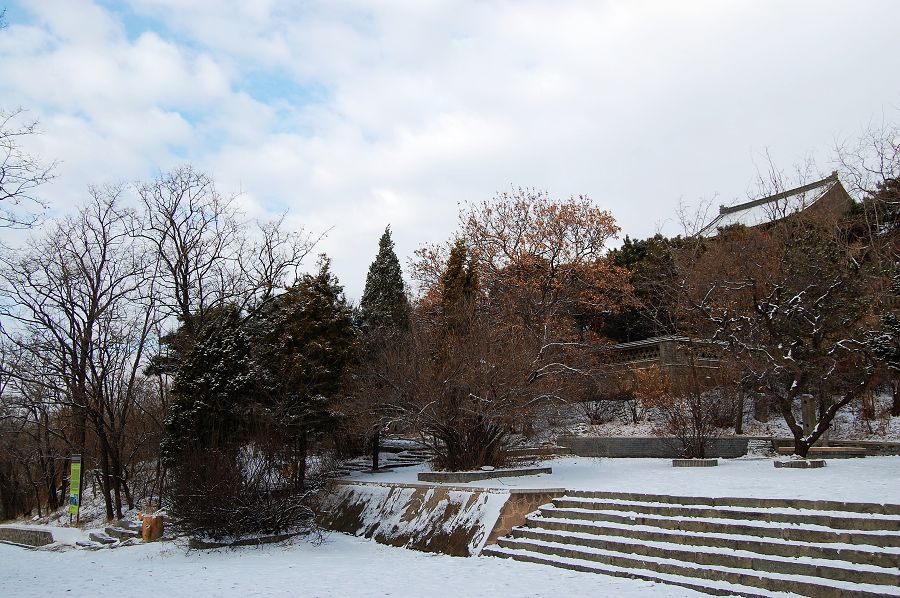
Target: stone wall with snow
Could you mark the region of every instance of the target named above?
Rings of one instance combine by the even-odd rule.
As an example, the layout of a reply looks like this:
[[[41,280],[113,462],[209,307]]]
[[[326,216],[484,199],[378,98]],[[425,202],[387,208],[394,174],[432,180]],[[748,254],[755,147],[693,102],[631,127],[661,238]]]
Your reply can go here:
[[[510,494],[501,490],[432,486],[421,484],[390,484],[337,482],[332,494],[327,498],[321,523],[328,529],[367,537],[388,545],[461,556],[476,555],[484,545],[495,526]]]

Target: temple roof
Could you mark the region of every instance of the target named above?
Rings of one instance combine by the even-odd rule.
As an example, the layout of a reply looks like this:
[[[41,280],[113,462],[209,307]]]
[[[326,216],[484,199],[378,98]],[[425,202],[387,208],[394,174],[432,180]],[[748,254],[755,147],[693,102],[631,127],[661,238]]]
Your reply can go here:
[[[821,180],[779,193],[732,206],[720,206],[718,216],[704,227],[698,234],[705,237],[716,236],[719,229],[734,225],[740,225],[751,227],[775,221],[809,208],[825,195],[836,185],[840,185],[836,171],[829,176]]]

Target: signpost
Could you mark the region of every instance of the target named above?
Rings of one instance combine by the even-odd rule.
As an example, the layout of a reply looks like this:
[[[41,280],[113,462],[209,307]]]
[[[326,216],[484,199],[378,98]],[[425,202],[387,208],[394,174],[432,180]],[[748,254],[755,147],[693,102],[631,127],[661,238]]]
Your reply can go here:
[[[69,503],[70,521],[73,515],[77,524],[79,514],[81,498],[81,455],[72,455],[71,460],[71,466],[69,484],[70,489],[69,496]]]

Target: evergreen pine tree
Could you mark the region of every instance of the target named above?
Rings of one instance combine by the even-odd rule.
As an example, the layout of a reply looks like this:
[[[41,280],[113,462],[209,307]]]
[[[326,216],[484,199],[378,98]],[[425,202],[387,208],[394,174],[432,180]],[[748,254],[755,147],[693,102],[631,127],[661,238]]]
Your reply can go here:
[[[303,275],[285,294],[278,297],[274,307],[261,317],[266,319],[259,326],[262,330],[256,353],[261,391],[270,407],[277,412],[293,443],[292,458],[295,464],[295,484],[303,487],[305,473],[306,442],[308,434],[328,430],[334,419],[328,403],[340,390],[345,370],[352,358],[356,343],[356,330],[353,323],[351,310],[343,294],[343,289],[330,271],[330,260],[322,255],[317,275]]]
[[[462,333],[467,332],[474,308],[475,293],[478,283],[476,271],[472,265],[467,259],[467,249],[463,239],[457,239],[449,254],[446,268],[441,277],[441,314],[445,328],[451,332]]]
[[[870,333],[870,347],[876,358],[880,360],[890,373],[893,387],[893,398],[891,410],[891,416],[900,416],[900,319],[895,312],[888,312],[881,316],[881,329]],[[889,291],[894,298],[900,297],[900,272],[895,272]]]
[[[409,325],[410,306],[406,295],[400,266],[388,226],[379,240],[379,250],[368,271],[363,295],[360,304],[363,323],[370,330],[406,330]]]
[[[163,453],[173,463],[186,449],[214,448],[239,444],[241,427],[244,421],[242,414],[252,393],[253,382],[250,344],[244,332],[241,316],[236,307],[224,306],[205,313],[196,330],[189,346],[184,342],[172,388],[173,401],[166,419],[167,436],[163,446]]]

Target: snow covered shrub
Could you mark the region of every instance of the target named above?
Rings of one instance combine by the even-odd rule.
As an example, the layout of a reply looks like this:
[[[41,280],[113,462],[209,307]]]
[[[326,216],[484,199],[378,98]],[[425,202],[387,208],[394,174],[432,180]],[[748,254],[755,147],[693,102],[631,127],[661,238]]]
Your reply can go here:
[[[290,532],[307,533],[316,530],[316,516],[320,498],[330,478],[331,465],[327,459],[310,459],[307,466],[305,486],[301,489],[290,483],[292,472],[280,466],[271,447],[249,445],[236,449],[196,449],[184,453],[173,473],[167,508],[173,527],[177,532],[194,537],[217,539],[242,537]]]
[[[719,424],[723,418],[723,405],[721,391],[700,382],[698,368],[691,367],[674,375],[663,374],[655,365],[643,370],[637,370],[635,393],[643,403],[654,411],[655,432],[660,436],[674,438],[684,458],[704,458],[711,440],[719,435]]]
[[[600,400],[590,401],[582,401],[578,404],[581,411],[591,425],[599,425],[607,423],[616,418],[618,412],[615,402],[608,400]]]
[[[617,418],[623,424],[636,424],[645,420],[647,413],[646,405],[637,397],[634,391],[636,383],[635,373],[629,370],[607,373],[596,383],[595,400],[582,401],[582,409],[591,424],[601,424],[609,422]]]

